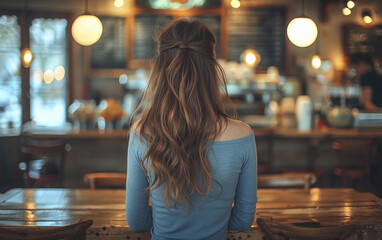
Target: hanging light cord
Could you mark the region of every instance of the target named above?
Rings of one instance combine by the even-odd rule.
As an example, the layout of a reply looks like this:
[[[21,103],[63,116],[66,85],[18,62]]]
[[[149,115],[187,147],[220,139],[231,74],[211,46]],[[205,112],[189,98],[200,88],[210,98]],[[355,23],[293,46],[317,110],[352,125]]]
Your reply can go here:
[[[305,9],[304,0],[301,0],[302,11],[302,15],[305,16]]]
[[[88,7],[88,0],[83,1],[85,2],[85,14],[88,15],[89,14]]]

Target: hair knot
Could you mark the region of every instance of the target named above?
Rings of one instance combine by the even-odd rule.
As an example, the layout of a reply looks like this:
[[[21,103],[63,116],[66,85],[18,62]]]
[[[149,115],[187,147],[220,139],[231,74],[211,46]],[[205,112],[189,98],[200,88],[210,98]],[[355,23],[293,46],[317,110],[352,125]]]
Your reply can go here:
[[[179,46],[179,49],[186,49],[190,48],[188,45],[182,42],[179,42],[178,46],[179,44],[178,48]]]

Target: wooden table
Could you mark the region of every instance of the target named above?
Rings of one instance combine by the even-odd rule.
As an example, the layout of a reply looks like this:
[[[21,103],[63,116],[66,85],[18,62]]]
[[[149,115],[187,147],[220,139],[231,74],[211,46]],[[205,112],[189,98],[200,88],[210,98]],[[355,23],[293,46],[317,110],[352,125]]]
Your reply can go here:
[[[59,189],[13,189],[0,196],[0,225],[25,228],[29,226],[40,226],[65,225],[76,222],[82,219],[93,219],[94,223],[88,231],[88,239],[150,239],[149,233],[131,233],[125,219],[125,190]],[[270,217],[279,222],[299,223],[306,222],[320,222],[322,226],[338,225],[342,223],[352,223],[373,226],[382,230],[382,200],[370,193],[361,193],[349,188],[314,188],[309,190],[297,189],[259,189],[256,217]],[[228,235],[229,239],[255,239],[262,239],[262,234],[255,222],[251,230],[243,232],[237,231],[230,231]]]

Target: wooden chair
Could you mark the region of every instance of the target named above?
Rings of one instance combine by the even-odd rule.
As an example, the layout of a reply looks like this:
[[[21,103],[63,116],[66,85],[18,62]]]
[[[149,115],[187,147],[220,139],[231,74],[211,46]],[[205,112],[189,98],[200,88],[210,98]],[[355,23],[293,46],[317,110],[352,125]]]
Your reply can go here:
[[[70,150],[70,146],[64,141],[60,139],[39,139],[26,136],[21,136],[20,150],[21,154],[21,161],[19,164],[19,168],[23,174],[24,183],[25,187],[33,187],[50,186],[59,187],[63,185],[66,153]]]
[[[337,153],[339,161],[339,166],[333,170],[333,174],[341,179],[341,183],[343,187],[349,186],[349,183],[354,186],[357,180],[362,180],[367,188],[370,189],[370,162],[372,151],[372,144],[371,140],[364,140],[360,141],[350,140],[337,140],[332,142],[331,146]],[[363,158],[359,160],[363,163],[363,167],[352,167],[347,164],[349,162],[351,154],[355,154],[356,153],[362,153]],[[344,156],[347,151],[348,155]]]
[[[105,173],[89,173],[85,174],[83,179],[85,183],[89,185],[91,189],[104,188],[115,188],[124,189],[126,185],[126,179],[127,175],[124,173],[109,173],[103,172]]]
[[[0,239],[5,240],[59,240],[86,240],[86,233],[88,228],[93,224],[93,220],[85,220],[77,223],[65,226],[55,227],[40,227],[36,226],[14,227],[0,227]]]
[[[288,188],[286,187],[293,188],[303,188],[308,189],[313,185],[316,183],[317,178],[315,174],[307,172],[301,172],[297,173],[291,173],[273,174],[269,174],[259,175],[258,178],[258,187],[261,188]]]
[[[341,240],[350,239],[359,239],[359,233],[364,231],[363,227],[352,224],[343,224],[338,226],[334,226],[322,227],[318,222],[305,223],[305,226],[298,226],[290,224],[284,224],[273,221],[269,219],[262,218],[258,218],[256,221],[258,226],[260,227],[263,232],[265,236],[265,240],[295,239],[300,240],[321,240],[323,239],[328,240],[343,239]]]

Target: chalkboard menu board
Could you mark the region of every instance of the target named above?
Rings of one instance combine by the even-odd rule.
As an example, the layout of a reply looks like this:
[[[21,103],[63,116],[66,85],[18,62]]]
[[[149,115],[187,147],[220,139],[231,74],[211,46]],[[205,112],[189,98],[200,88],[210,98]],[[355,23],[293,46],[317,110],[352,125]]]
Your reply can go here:
[[[103,32],[101,37],[95,44],[91,46],[91,68],[96,69],[117,69],[126,68],[127,64],[127,60],[126,42],[127,40],[125,22],[125,18],[119,17],[99,17],[103,25]]]
[[[158,35],[158,34],[162,27],[168,23],[172,20],[172,16],[164,15],[135,15],[134,36],[134,59],[141,60],[146,60],[152,58],[157,55],[157,45],[155,39]]]
[[[285,34],[286,12],[285,8],[265,7],[259,8],[239,8],[237,9],[231,8],[229,12],[229,27],[228,31],[229,35],[229,60],[234,61],[240,61],[240,56],[245,49],[250,48],[254,48],[259,52],[261,59],[259,66],[275,66],[283,69],[285,62]]]
[[[367,53],[376,58],[382,58],[382,26],[376,26],[372,28],[365,28],[361,26],[353,25],[345,25],[344,28],[344,46],[345,56],[349,56],[354,53],[358,52],[362,52]]]

